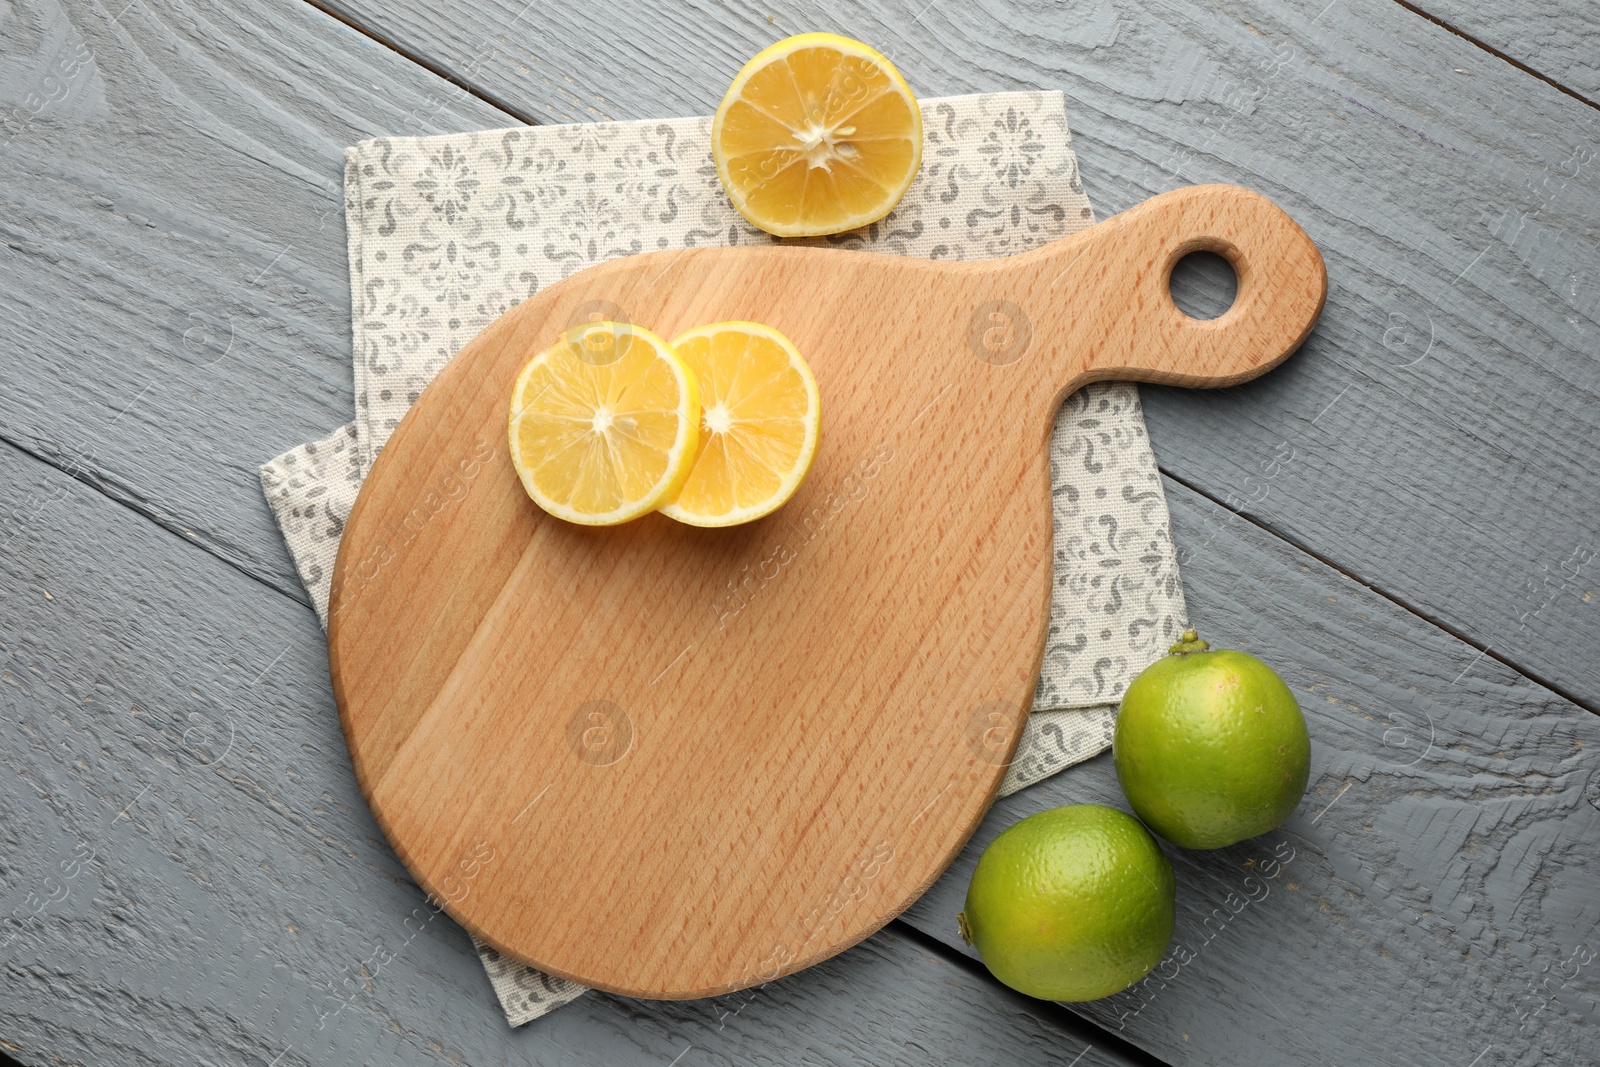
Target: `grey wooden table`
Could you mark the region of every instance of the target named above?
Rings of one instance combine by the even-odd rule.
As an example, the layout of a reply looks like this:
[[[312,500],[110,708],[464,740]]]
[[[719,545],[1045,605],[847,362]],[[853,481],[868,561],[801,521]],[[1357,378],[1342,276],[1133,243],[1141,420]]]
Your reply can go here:
[[[1395,1064],[1449,1067],[1600,1062],[1600,464],[1600,14],[1591,0],[1199,0],[732,2],[313,0],[0,0],[0,759],[0,1046],[24,1064],[596,1063]],[[960,941],[953,918],[978,851],[1017,817],[1064,802],[1123,802],[1104,756],[999,803],[964,855],[919,904],[861,947],[786,980],[713,1001],[662,1005],[595,994],[515,1032],[506,1026],[464,933],[430,911],[361,803],[337,726],[321,632],[260,496],[256,464],[349,419],[352,405],[340,149],[370,135],[709,112],[742,59],[779,36],[818,27],[877,42],[923,95],[1045,86],[1064,90],[1086,186],[1103,216],[1183,183],[1232,180],[1267,192],[1300,219],[1327,255],[1328,312],[1300,356],[1265,380],[1216,394],[1144,390],[1194,620],[1215,639],[1268,658],[1302,697],[1316,744],[1310,794],[1282,830],[1218,853],[1179,854],[1179,959],[1131,991],[1089,1006],[1033,1002],[996,984]],[[1226,280],[1201,265],[1178,280],[1190,300],[1215,302]],[[331,996],[347,1004],[334,1027],[316,1025]]]

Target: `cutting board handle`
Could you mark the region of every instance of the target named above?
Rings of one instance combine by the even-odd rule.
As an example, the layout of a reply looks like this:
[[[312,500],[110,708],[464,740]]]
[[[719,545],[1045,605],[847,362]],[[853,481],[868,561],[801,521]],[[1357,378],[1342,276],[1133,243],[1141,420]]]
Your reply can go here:
[[[1291,217],[1264,195],[1236,186],[1213,183],[1164,193],[1085,231],[1014,259],[1014,269],[1027,272],[1027,285],[1013,285],[1038,311],[1030,328],[1051,356],[1048,373],[1059,397],[1093,380],[1133,380],[1199,388],[1231,386],[1258,376],[1289,357],[1308,336],[1324,305],[1327,285],[1324,261],[1312,240]],[[1194,319],[1175,306],[1169,287],[1172,269],[1184,256],[1197,251],[1215,252],[1230,262],[1238,278],[1237,295],[1231,307],[1216,319]]]

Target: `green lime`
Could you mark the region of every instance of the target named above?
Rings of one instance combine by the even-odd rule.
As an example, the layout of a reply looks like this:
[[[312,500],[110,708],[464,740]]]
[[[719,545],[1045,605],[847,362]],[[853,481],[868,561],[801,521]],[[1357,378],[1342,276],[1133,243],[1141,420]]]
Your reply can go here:
[[[1024,819],[1004,831],[983,851],[973,875],[959,922],[964,936],[998,980],[1027,995],[1049,1000],[1084,1001],[1108,996],[1126,988],[1149,973],[1163,958],[1174,929],[1175,879],[1171,865],[1150,833],[1131,815],[1102,805],[1073,805],[1044,811]]]
[[[1158,834],[1184,848],[1209,849],[1230,845],[1275,828],[1294,811],[1305,791],[1309,775],[1310,741],[1303,716],[1290,689],[1270,667],[1252,655],[1234,650],[1213,650],[1190,629],[1166,656],[1148,667],[1130,684],[1122,700],[1114,735],[1114,764],[1125,795],[1138,816]]]

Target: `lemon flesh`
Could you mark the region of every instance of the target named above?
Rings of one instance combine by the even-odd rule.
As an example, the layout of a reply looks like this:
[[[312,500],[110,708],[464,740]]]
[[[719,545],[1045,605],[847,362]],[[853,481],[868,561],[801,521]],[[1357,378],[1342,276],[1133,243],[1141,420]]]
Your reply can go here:
[[[564,520],[589,525],[614,525],[648,514],[678,493],[693,466],[700,426],[699,388],[694,376],[663,339],[648,331],[625,323],[595,322],[575,327],[525,365],[513,389],[509,422],[510,453],[526,493],[544,510]]]
[[[961,931],[997,979],[1024,994],[1048,1000],[1087,1001],[1115,994],[1143,978],[1164,958],[1175,924],[1175,877],[1171,865],[1150,833],[1132,816],[1107,806],[1084,804],[1051,809],[1025,818],[1000,834],[984,851],[973,873],[960,921]]]
[[[719,177],[735,208],[754,225],[780,236],[813,236],[837,233],[870,223],[888,214],[909,187],[920,166],[923,139],[921,113],[912,91],[889,60],[864,43],[828,33],[806,33],[779,41],[756,55],[739,71],[716,113],[712,128],[712,149]]]
[[[727,526],[752,521],[776,510],[796,492],[814,460],[820,437],[820,397],[812,372],[793,344],[780,332],[762,324],[738,321],[717,323],[696,328],[674,338],[671,346],[698,380],[701,400],[700,448],[693,467],[677,497],[660,510],[677,521],[700,526]]]

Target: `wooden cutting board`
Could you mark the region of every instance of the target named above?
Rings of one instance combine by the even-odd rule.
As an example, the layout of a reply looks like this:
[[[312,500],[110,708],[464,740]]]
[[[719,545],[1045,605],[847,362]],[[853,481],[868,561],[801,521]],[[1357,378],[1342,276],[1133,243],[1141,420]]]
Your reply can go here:
[[[811,247],[712,248],[641,255],[596,265],[522,302],[466,346],[423,393],[376,460],[343,533],[330,606],[331,671],[356,775],[379,824],[411,873],[466,928],[507,955],[586,985],[650,999],[705,997],[768,980],[815,963],[865,938],[918,898],[960,850],[993,798],[1032,698],[1045,640],[1053,569],[1048,444],[1059,401],[1084,383],[1115,378],[1208,388],[1244,382],[1279,364],[1303,342],[1325,303],[1325,265],[1308,235],[1264,196],[1216,184],[1169,192],[1070,238],[1000,261],[953,263]],[[615,528],[578,527],[547,516],[524,495],[507,453],[507,405],[517,371],[568,326],[590,319],[625,319],[669,337],[696,324],[740,318],[771,324],[791,338],[813,367],[822,394],[823,440],[807,482],[779,512],[751,524],[713,531],[653,516]],[[1235,305],[1216,320],[1192,320],[1174,306],[1167,283],[1174,263],[1196,249],[1222,253],[1239,275]]]

